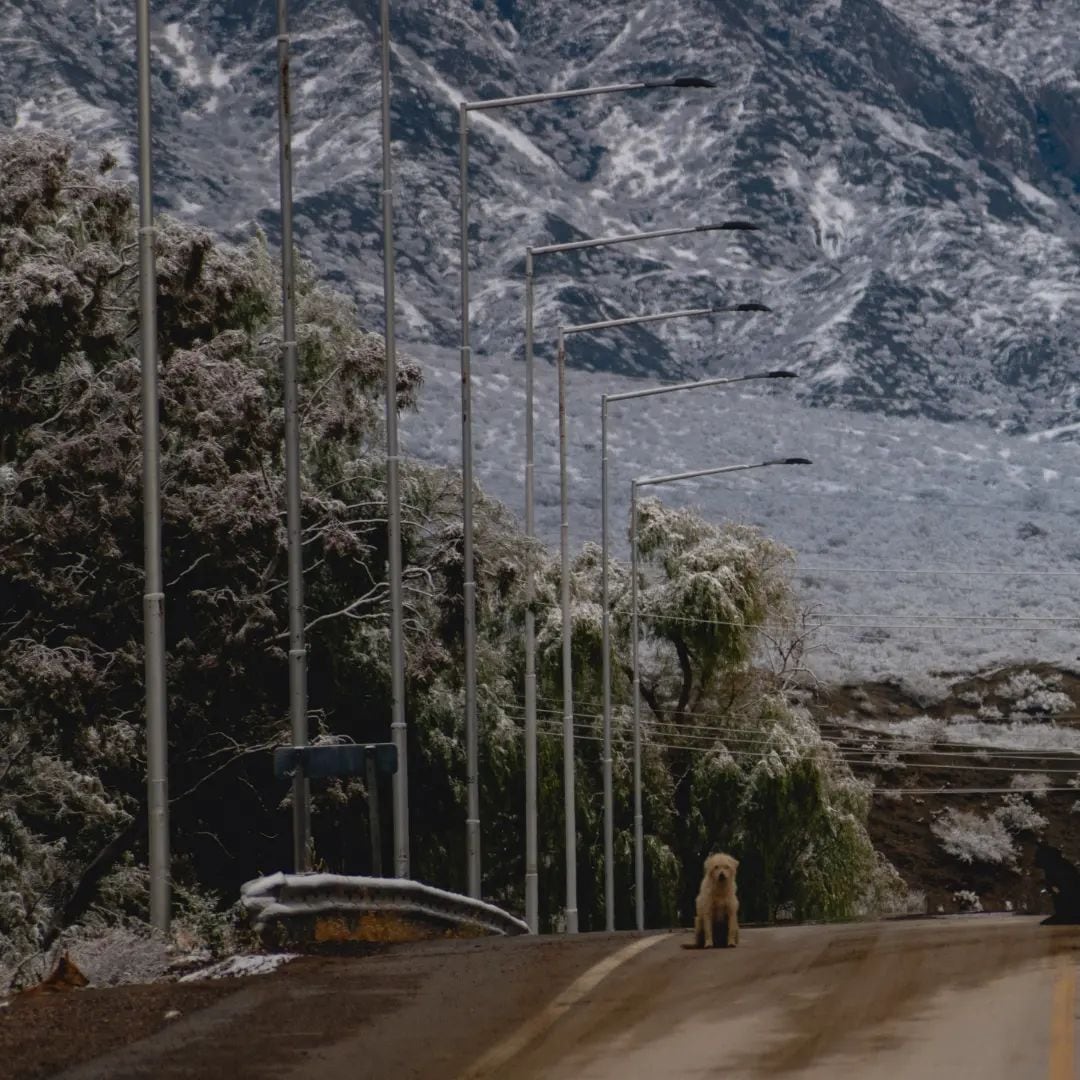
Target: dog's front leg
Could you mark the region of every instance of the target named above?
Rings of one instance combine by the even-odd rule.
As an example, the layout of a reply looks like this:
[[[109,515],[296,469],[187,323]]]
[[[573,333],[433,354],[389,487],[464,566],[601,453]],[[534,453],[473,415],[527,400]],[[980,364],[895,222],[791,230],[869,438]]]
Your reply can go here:
[[[736,914],[732,913],[728,915],[727,924],[727,932],[725,940],[726,947],[734,947],[738,945],[739,939],[739,926]]]
[[[714,945],[714,921],[711,916],[708,918],[701,918],[703,929],[703,947],[711,949]]]
[[[713,941],[714,947],[722,947],[726,941],[727,931],[727,919],[722,916],[714,916],[712,924],[713,932]]]

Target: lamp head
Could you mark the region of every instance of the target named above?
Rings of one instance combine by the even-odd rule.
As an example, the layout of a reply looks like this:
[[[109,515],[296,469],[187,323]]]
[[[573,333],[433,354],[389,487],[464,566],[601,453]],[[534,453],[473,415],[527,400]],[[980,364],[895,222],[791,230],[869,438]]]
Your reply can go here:
[[[641,84],[645,89],[666,88],[716,88],[717,84],[705,78],[694,76],[682,76],[665,80],[651,80],[645,81]]]
[[[760,226],[748,221],[738,220],[731,220],[719,223],[697,226],[698,231],[760,231]]]

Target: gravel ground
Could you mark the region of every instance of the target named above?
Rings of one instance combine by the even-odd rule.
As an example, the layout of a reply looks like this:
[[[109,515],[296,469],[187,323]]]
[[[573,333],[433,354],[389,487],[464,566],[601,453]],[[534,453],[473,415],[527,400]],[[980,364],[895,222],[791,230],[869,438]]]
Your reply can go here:
[[[187,984],[161,983],[77,990],[17,998],[0,1012],[0,1077],[25,1080],[54,1076],[64,1068],[149,1037],[176,1022],[165,1017],[172,1010],[179,1010],[181,1018],[204,1008],[241,989],[238,984],[218,981]]]

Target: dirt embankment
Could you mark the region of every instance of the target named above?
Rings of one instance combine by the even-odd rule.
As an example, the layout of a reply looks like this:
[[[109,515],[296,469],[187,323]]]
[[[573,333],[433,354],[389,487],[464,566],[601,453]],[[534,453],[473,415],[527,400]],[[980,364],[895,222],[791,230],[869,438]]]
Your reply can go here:
[[[842,685],[819,690],[811,704],[826,736],[839,741],[856,774],[902,794],[874,795],[869,827],[875,844],[894,865],[911,888],[926,892],[929,913],[970,911],[973,893],[984,911],[1051,912],[1042,874],[1034,865],[1034,850],[1040,839],[1056,847],[1080,867],[1080,811],[1080,756],[1059,750],[1010,750],[989,744],[953,741],[961,725],[978,722],[988,738],[1030,733],[1032,745],[1056,732],[1080,732],[1080,677],[1048,665],[1027,665],[965,676],[941,677],[934,689],[915,690],[900,680]],[[965,859],[949,853],[931,826],[953,811],[966,812],[986,821],[1020,797],[1047,823],[1035,829],[1011,829],[1016,858],[998,862]],[[1064,791],[1010,795],[998,791],[965,793],[965,789],[1003,789],[1030,787],[1033,780]],[[912,733],[911,720],[929,718],[922,735]],[[941,789],[941,794],[924,793],[919,789]]]

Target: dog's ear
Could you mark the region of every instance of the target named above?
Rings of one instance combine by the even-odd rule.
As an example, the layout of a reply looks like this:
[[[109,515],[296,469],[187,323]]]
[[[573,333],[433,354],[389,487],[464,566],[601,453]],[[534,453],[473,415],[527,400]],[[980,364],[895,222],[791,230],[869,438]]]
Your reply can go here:
[[[733,870],[737,870],[739,866],[739,860],[731,856],[731,861]]]

